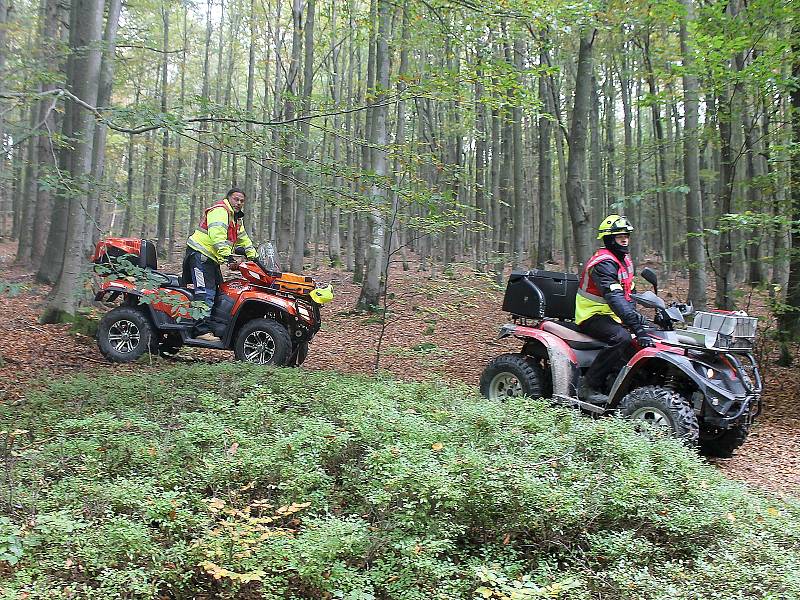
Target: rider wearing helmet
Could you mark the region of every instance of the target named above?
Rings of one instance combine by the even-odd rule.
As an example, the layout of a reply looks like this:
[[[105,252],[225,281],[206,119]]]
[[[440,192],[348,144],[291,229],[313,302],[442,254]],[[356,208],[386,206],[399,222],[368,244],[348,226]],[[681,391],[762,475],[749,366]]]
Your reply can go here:
[[[584,376],[577,393],[581,400],[597,404],[606,402],[609,398],[602,390],[608,375],[620,368],[623,363],[631,357],[635,349],[629,330],[633,332],[639,345],[644,348],[654,345],[653,340],[647,336],[644,317],[635,310],[635,304],[631,296],[634,286],[634,267],[629,255],[630,233],[634,230],[627,217],[613,214],[605,218],[599,226],[597,239],[602,240],[604,245],[587,261],[580,278],[576,301],[575,320],[581,332],[608,344],[608,348],[600,352]]]

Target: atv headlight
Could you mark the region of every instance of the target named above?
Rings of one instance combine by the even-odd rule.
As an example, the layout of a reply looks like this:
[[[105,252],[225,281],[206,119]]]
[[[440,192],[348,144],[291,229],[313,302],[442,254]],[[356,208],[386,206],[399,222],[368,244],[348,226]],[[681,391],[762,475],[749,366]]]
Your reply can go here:
[[[310,307],[302,302],[297,302],[296,306],[298,314],[305,320],[310,322],[313,321],[313,314]]]

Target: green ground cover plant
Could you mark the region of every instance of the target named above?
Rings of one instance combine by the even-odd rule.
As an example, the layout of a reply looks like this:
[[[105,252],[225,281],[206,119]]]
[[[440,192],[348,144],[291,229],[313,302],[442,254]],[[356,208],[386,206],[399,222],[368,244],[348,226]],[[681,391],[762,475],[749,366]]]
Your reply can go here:
[[[460,385],[416,384],[289,369],[268,369],[238,364],[180,366],[159,372],[101,378],[77,377],[32,393],[18,406],[0,406],[0,508],[0,584],[4,598],[313,598],[422,600],[459,598],[678,599],[777,599],[800,597],[800,507],[795,503],[759,495],[723,477],[673,440],[645,440],[623,421],[591,419],[532,400],[493,405]]]

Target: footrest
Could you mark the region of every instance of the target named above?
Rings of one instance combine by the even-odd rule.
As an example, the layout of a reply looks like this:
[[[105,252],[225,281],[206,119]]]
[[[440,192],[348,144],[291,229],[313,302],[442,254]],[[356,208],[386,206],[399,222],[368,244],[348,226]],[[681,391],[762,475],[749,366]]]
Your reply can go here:
[[[222,341],[215,342],[211,341],[201,340],[193,338],[187,338],[184,343],[185,346],[200,347],[214,349],[226,349],[226,344]]]

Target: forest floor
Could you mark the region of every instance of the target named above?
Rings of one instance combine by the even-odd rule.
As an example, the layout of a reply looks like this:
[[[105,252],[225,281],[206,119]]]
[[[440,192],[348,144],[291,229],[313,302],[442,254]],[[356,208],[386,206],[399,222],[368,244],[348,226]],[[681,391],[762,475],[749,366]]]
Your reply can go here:
[[[498,327],[508,320],[501,310],[502,291],[488,276],[476,273],[465,267],[457,268],[452,276],[437,272],[403,271],[400,265],[392,268],[389,286],[389,313],[381,345],[380,370],[404,380],[459,381],[476,386],[483,367],[497,354],[518,350],[518,340],[497,340]],[[172,360],[153,358],[151,364],[111,365],[99,353],[94,338],[71,331],[68,325],[41,325],[37,322],[49,289],[36,283],[31,272],[12,264],[16,245],[0,242],[0,350],[5,363],[0,365],[0,402],[18,402],[27,391],[69,374],[153,369],[179,361],[233,361],[233,353],[209,350],[184,349]],[[763,342],[758,351],[765,383],[764,410],[744,446],[730,459],[713,461],[716,466],[728,476],[782,495],[800,497],[800,367],[782,368],[775,365],[775,349]],[[336,298],[323,308],[323,325],[313,342],[304,368],[366,374],[374,373],[381,323],[374,315],[353,311],[360,290],[348,272],[326,268],[308,270],[317,280],[333,283]],[[662,286],[662,295],[686,296],[681,280],[672,279]],[[740,299],[752,314],[768,314],[757,295]]]

